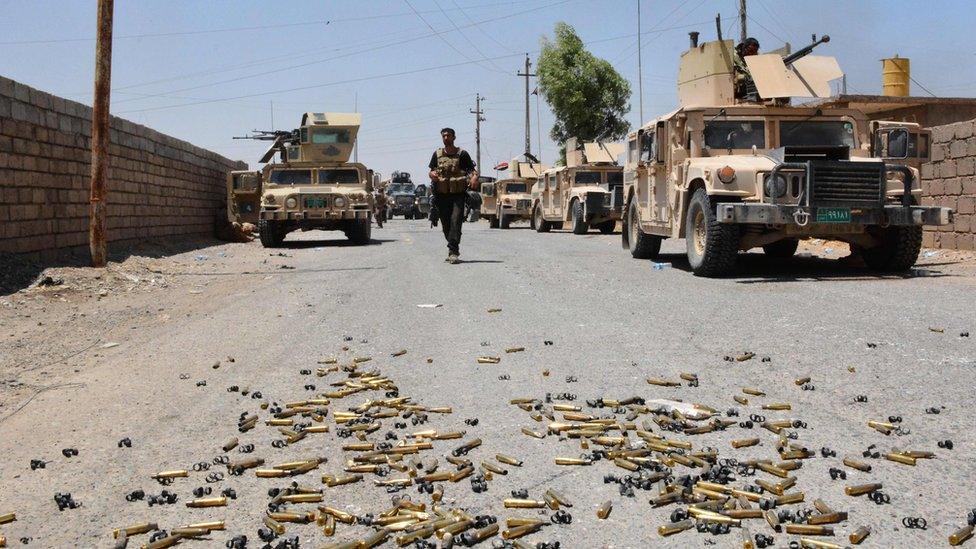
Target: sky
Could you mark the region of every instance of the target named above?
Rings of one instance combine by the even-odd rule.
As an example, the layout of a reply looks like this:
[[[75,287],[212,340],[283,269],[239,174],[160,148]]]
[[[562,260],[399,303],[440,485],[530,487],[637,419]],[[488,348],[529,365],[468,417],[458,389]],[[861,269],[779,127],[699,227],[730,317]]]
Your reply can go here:
[[[534,64],[542,40],[560,20],[573,26],[592,53],[607,60],[631,83],[633,94],[628,120],[637,128],[641,119],[638,89],[637,0],[295,0],[291,1],[211,0],[115,0],[111,113],[255,166],[268,143],[231,139],[255,129],[293,129],[305,111],[362,112],[358,160],[386,176],[395,170],[411,172],[418,183],[424,181],[431,152],[439,145],[439,129],[448,125],[458,131],[458,144],[475,155],[475,95],[483,95],[482,174],[493,175],[492,166],[521,154],[525,143],[523,67],[526,52]],[[748,0],[747,30],[768,51],[790,41],[794,49],[809,44],[811,34],[830,34],[831,42],[816,49],[819,54],[835,56],[846,73],[849,93],[881,93],[881,59],[897,55],[912,59],[912,95],[976,96],[976,12],[971,1]],[[94,66],[96,0],[0,0],[0,75],[90,105]],[[700,31],[702,41],[716,38],[715,17],[721,13],[724,36],[739,37],[738,0],[640,0],[644,121],[676,108],[676,76],[679,54],[687,48],[689,31]],[[544,100],[531,96],[531,150],[551,165],[559,147],[547,137],[554,120]]]

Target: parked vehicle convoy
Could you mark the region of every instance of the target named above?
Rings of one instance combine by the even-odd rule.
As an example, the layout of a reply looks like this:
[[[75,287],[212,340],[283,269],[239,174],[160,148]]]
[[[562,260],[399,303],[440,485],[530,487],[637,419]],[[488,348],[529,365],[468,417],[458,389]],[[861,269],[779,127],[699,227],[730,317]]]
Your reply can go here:
[[[553,229],[570,228],[574,234],[586,234],[592,226],[605,234],[612,233],[621,217],[621,195],[623,188],[623,168],[616,163],[616,145],[587,143],[581,151],[576,149],[576,139],[567,141],[567,165],[549,169],[543,172],[537,184],[532,206],[533,226],[538,232],[548,232]],[[619,199],[614,200],[615,193]]]
[[[825,38],[785,58],[775,54],[745,56],[756,89],[746,97],[736,96],[731,40],[695,44],[682,55],[678,79],[679,109],[654,119],[627,136],[624,195],[625,213],[622,243],[635,258],[654,258],[664,238],[685,238],[687,258],[695,275],[720,277],[734,269],[738,252],[760,247],[771,257],[793,256],[801,238],[826,238],[847,241],[870,268],[880,271],[904,271],[914,264],[920,249],[923,225],[943,225],[952,222],[951,209],[919,206],[920,188],[917,168],[907,165],[909,134],[905,128],[873,126],[864,114],[858,110],[790,105],[791,96],[822,97],[829,94],[829,81],[842,75],[834,57],[807,56],[814,46],[830,39]],[[882,156],[872,158],[872,141],[885,144]]]
[[[491,228],[497,228],[508,229],[513,221],[525,220],[531,222],[532,210],[532,190],[542,172],[548,169],[546,165],[514,159],[510,162],[502,165],[507,171],[507,177],[494,182],[488,182],[482,183],[481,192],[483,199],[481,210],[481,217],[487,219]]]

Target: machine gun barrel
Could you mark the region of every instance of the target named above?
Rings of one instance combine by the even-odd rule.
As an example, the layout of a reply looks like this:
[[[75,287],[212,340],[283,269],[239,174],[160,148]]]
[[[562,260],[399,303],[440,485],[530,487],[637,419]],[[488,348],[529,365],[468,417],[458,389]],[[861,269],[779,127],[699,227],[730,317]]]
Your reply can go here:
[[[823,35],[820,39],[805,47],[783,58],[784,65],[789,65],[799,59],[811,53],[817,45],[831,41],[829,35]]]
[[[232,139],[241,139],[262,140],[271,141],[283,138],[297,139],[297,132],[285,130],[252,130],[252,135],[244,136],[233,136]]]

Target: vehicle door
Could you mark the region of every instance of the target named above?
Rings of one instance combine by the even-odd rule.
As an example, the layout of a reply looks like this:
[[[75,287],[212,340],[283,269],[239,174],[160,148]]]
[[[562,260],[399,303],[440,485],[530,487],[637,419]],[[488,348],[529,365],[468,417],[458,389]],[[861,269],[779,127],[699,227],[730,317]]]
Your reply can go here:
[[[261,188],[261,172],[241,171],[232,171],[228,176],[228,217],[230,221],[257,223],[259,216]]]
[[[481,187],[482,200],[481,213],[484,215],[494,215],[496,207],[497,196],[496,189],[496,182],[482,182]]]

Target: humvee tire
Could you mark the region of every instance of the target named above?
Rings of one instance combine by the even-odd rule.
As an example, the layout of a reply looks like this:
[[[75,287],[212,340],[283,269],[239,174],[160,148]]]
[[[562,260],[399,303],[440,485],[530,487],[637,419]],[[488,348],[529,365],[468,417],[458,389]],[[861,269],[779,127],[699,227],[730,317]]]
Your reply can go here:
[[[585,221],[584,217],[582,204],[578,200],[574,200],[571,204],[572,226],[572,232],[578,235],[587,233],[589,229],[589,224]]]
[[[922,239],[922,227],[912,226],[892,226],[878,230],[875,236],[882,242],[877,246],[870,248],[862,248],[858,247],[861,257],[871,270],[882,272],[903,272],[911,268],[916,262],[921,249]]]
[[[545,233],[550,232],[552,226],[551,222],[546,221],[543,216],[541,208],[538,205],[535,209],[533,216],[536,231],[540,233]]]
[[[785,239],[762,246],[765,255],[770,257],[783,259],[792,257],[797,252],[799,241],[798,239]]]
[[[369,243],[371,239],[371,220],[367,218],[365,219],[359,219],[350,221],[347,226],[345,233],[350,242],[355,245],[365,245]]]
[[[283,242],[285,235],[273,221],[265,220],[260,220],[258,223],[258,228],[261,245],[265,248],[272,248],[279,247]]]
[[[490,228],[495,229],[499,228],[499,219],[497,215],[495,216],[487,216]]]
[[[507,216],[504,212],[500,212],[498,219],[498,223],[501,229],[509,229],[512,220],[511,216]]]
[[[597,227],[601,234],[612,234],[616,226],[616,221],[611,219],[600,224]]]
[[[638,211],[636,202],[631,202],[622,231],[627,233],[629,250],[633,258],[638,259],[651,259],[659,255],[661,244],[663,239],[659,236],[644,233],[640,228]]]
[[[705,188],[699,188],[691,199],[687,212],[685,236],[688,260],[694,274],[698,276],[715,277],[727,274],[734,268],[737,257],[740,233],[738,225],[721,223],[717,220],[715,208]]]

